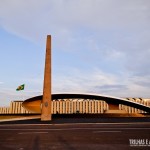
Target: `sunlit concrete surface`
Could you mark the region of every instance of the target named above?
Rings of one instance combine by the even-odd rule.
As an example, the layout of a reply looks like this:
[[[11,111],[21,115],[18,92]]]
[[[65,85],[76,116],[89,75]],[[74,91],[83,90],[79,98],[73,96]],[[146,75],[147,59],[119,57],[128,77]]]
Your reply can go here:
[[[146,105],[143,104],[129,99],[120,98],[107,96],[102,95],[82,94],[52,94],[52,106],[51,111],[52,109],[52,114],[54,114],[58,113],[62,114],[67,113],[65,114],[76,113],[103,113],[107,111],[107,110],[111,110],[111,108],[118,108],[116,109],[116,114],[119,110],[123,110],[123,113],[130,113],[128,112],[134,113],[138,113],[140,109],[141,110],[146,112],[150,112],[150,102],[146,103]],[[41,105],[40,101],[42,100],[42,96],[36,96],[38,97],[33,97],[23,102],[23,107],[29,111],[37,113],[40,113],[41,111],[40,105]],[[118,105],[121,104],[127,106],[128,106],[128,110],[122,108],[124,107]],[[119,111],[120,114],[121,111]]]
[[[0,119],[0,122],[6,122],[11,121],[9,122],[13,123],[13,121],[28,120],[33,119],[39,119],[40,117],[40,115],[29,115],[31,116],[26,115],[28,116],[24,116],[20,117],[22,116],[18,117],[14,117],[10,116],[10,118],[4,119]]]

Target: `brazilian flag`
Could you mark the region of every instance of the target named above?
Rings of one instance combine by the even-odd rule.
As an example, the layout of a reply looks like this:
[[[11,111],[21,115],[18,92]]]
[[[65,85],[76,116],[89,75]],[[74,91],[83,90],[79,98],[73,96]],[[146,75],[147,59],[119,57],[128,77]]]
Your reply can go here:
[[[25,84],[21,84],[23,85],[18,86],[16,90],[17,91],[24,90]]]

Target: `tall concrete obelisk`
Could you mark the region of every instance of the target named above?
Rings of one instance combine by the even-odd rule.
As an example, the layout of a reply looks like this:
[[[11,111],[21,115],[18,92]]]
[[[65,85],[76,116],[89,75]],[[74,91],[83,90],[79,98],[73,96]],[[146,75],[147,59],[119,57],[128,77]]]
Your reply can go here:
[[[41,121],[47,121],[52,119],[51,110],[51,99],[52,101],[51,92],[51,35],[47,35],[46,50],[45,67],[44,78],[43,93],[43,97],[41,105],[42,109],[41,110]]]

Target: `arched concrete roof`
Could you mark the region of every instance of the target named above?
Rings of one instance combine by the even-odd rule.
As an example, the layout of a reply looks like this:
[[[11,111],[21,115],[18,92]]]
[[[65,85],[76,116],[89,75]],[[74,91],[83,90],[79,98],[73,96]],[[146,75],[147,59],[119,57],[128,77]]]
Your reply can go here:
[[[133,107],[147,112],[150,112],[150,107],[148,106],[142,105],[144,104],[139,104],[139,103],[128,100],[127,99],[114,97],[102,95],[96,94],[72,94],[64,93],[62,94],[52,94],[52,100],[59,99],[86,99],[101,100],[102,100],[108,103],[113,104],[121,104]],[[42,99],[42,95],[34,97],[33,97],[24,101],[23,103],[23,107],[27,107],[25,105],[29,103],[31,103],[35,101],[41,101]]]

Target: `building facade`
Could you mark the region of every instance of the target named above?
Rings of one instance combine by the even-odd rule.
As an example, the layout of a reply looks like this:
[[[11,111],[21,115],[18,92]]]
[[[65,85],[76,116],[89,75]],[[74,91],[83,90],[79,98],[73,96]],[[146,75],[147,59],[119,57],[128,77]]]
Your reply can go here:
[[[52,114],[73,114],[78,113],[85,114],[83,113],[90,114],[101,114],[108,110],[109,110],[109,108],[108,104],[104,101],[100,100],[82,99],[59,99],[55,100],[52,100],[51,106],[51,110]],[[0,107],[0,114],[36,114],[32,112],[30,112],[24,108],[22,106],[23,101],[13,101],[10,103],[10,107]],[[143,111],[132,107],[120,104],[119,103],[119,108],[120,110],[124,110],[128,113],[130,114],[133,113],[147,113]],[[150,99],[136,98],[125,98],[127,99],[134,102],[137,102],[146,106],[150,106]]]

